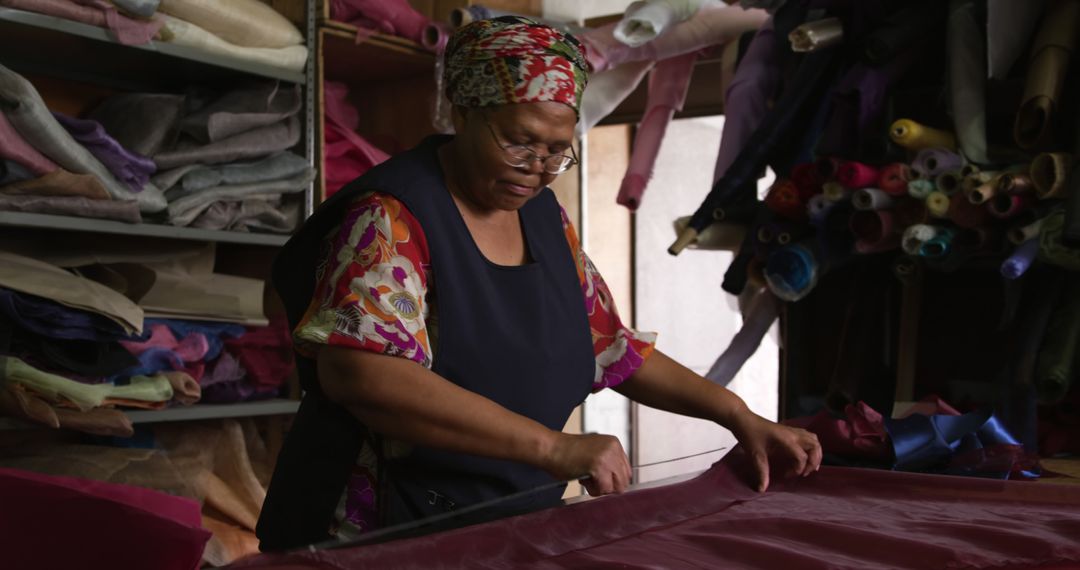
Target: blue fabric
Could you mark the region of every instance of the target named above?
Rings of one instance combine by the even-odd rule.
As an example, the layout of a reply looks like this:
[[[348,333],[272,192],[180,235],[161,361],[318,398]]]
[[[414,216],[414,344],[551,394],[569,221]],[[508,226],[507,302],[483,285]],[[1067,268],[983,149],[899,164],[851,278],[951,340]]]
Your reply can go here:
[[[818,263],[813,252],[804,245],[793,245],[776,250],[770,254],[765,269],[765,276],[771,291],[781,299],[787,301],[797,301],[807,294],[817,282]]]
[[[23,328],[33,333],[47,338],[56,339],[99,341],[110,341],[130,338],[120,325],[105,317],[94,313],[68,307],[47,299],[14,291],[0,287],[0,312]]]
[[[144,327],[148,330],[154,324],[165,324],[178,339],[182,339],[193,333],[200,333],[206,336],[209,348],[204,360],[208,362],[217,358],[223,349],[225,338],[237,338],[243,335],[246,330],[244,326],[236,324],[211,322],[152,318],[146,319]]]
[[[1019,453],[1023,455],[1023,445],[1009,431],[1001,420],[988,409],[958,416],[942,415],[927,416],[916,414],[900,419],[885,419],[885,427],[890,436],[895,452],[895,469],[902,471],[925,471],[1006,479],[1013,470]],[[1038,476],[1034,471],[1026,470],[1023,475],[1030,477]]]

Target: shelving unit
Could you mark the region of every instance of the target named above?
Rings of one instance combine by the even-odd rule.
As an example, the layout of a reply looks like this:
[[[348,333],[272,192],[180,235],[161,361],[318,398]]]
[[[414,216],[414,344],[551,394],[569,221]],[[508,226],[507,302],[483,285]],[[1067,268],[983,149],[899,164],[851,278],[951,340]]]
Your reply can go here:
[[[128,410],[124,411],[133,424],[190,421],[231,418],[282,415],[294,414],[300,405],[297,400],[277,399],[267,400],[232,404],[198,404],[188,407],[179,407],[162,410]],[[0,430],[38,429],[38,426],[14,419],[0,418]]]
[[[0,212],[0,226],[89,232],[189,240],[269,246],[282,246],[288,241],[288,235],[235,232],[184,227],[149,223],[131,224],[109,220],[20,212]]]

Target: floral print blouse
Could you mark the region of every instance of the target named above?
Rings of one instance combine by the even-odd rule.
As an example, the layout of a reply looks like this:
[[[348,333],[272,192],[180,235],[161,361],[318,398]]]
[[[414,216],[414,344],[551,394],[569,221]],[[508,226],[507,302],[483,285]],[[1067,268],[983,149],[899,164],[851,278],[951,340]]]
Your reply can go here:
[[[430,369],[438,347],[437,300],[429,252],[423,229],[399,200],[374,191],[351,202],[339,227],[331,232],[317,268],[317,283],[313,300],[293,334],[297,351],[313,358],[321,345],[344,346],[408,359]],[[562,222],[568,245],[573,254],[590,325],[596,363],[593,381],[593,391],[618,385],[631,375],[653,351],[656,334],[636,332],[622,324],[606,284],[582,249],[576,232],[563,210]],[[370,441],[361,452],[338,506],[336,534],[344,540],[375,527],[377,512],[375,502],[377,459]]]

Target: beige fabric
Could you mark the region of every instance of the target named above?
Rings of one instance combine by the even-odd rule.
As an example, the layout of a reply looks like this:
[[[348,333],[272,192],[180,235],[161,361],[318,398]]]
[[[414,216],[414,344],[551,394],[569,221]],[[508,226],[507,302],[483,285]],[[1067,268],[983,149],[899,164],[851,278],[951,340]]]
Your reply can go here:
[[[223,567],[243,558],[259,554],[259,541],[253,532],[244,529],[211,515],[204,514],[202,520],[204,528],[211,531],[213,535],[203,551],[203,562],[212,567]]]
[[[70,307],[102,314],[131,332],[142,333],[144,313],[142,309],[133,302],[117,292],[95,282],[73,274],[53,265],[0,250],[0,285],[20,292],[47,298]]]
[[[188,46],[205,52],[296,72],[303,72],[308,56],[307,47],[300,45],[277,48],[260,48],[239,46],[228,42],[192,23],[173,17],[165,16],[166,28],[170,33],[172,44]]]
[[[187,373],[180,371],[164,371],[160,374],[168,379],[173,390],[173,400],[178,403],[184,405],[191,405],[199,401],[201,397],[201,388],[197,381]]]
[[[92,199],[105,200],[111,199],[108,192],[96,176],[88,174],[75,174],[62,169],[58,169],[40,177],[10,184],[0,187],[0,194],[19,195],[54,196],[79,196]]]
[[[258,0],[162,0],[158,10],[165,13],[198,26],[228,42],[240,46],[256,48],[281,48],[303,43],[304,39],[299,29],[287,19],[268,5]]]

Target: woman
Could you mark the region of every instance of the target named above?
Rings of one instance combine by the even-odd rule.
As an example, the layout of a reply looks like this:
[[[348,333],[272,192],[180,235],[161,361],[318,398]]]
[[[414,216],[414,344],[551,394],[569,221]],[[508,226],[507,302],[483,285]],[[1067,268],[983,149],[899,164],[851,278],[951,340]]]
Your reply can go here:
[[[323,205],[288,244],[275,266],[275,281],[296,327],[302,381],[307,392],[279,460],[258,529],[264,550],[291,547],[332,537],[348,538],[377,527],[409,521],[529,489],[548,486],[512,508],[533,508],[557,501],[563,490],[549,483],[582,477],[590,495],[622,492],[631,480],[631,467],[616,437],[595,434],[571,435],[560,432],[572,409],[592,390],[610,387],[645,405],[715,421],[732,430],[755,461],[761,491],[767,486],[770,453],[804,476],[818,468],[822,453],[812,433],[776,425],[752,413],[737,396],[685,369],[652,347],[653,336],[634,332],[620,323],[602,279],[580,248],[573,228],[547,185],[577,161],[571,143],[586,75],[584,56],[576,39],[522,17],[478,21],[457,31],[447,47],[445,77],[456,136],[437,136],[373,169]]]

